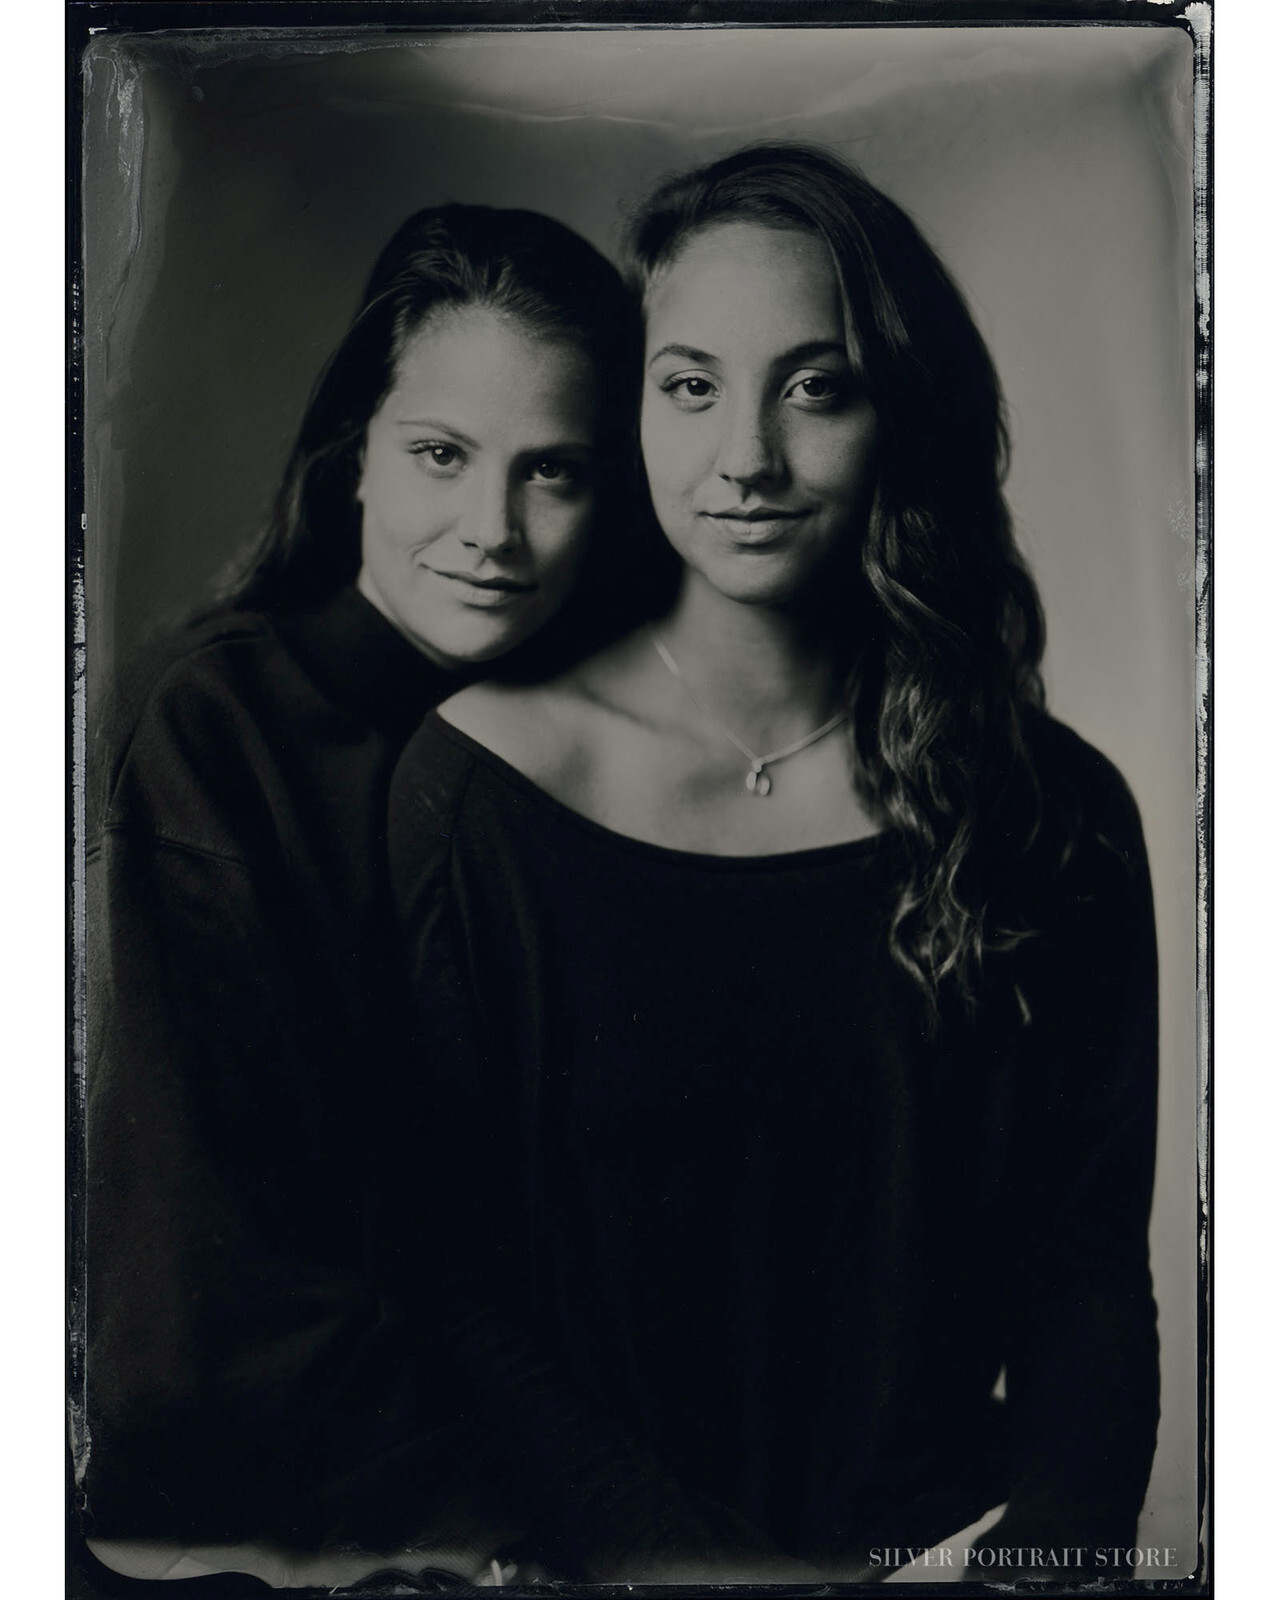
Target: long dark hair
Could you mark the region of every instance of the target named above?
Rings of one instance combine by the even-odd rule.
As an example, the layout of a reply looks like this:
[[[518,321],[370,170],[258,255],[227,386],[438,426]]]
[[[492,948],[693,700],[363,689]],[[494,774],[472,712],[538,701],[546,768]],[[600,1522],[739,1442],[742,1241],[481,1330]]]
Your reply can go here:
[[[639,322],[636,301],[613,266],[587,241],[550,217],[529,211],[451,204],[419,211],[405,221],[386,245],[373,270],[355,319],[322,371],[311,395],[266,527],[256,545],[223,583],[220,599],[238,607],[295,609],[320,604],[358,575],[361,559],[361,517],[356,495],[366,427],[395,381],[397,365],[409,341],[432,315],[445,308],[480,307],[511,316],[536,335],[575,342],[594,361],[599,375],[598,452],[600,459],[596,523],[617,535],[629,526],[630,467],[634,457],[634,401],[638,380]],[[596,540],[584,566],[582,588],[603,566]]]
[[[815,235],[829,247],[839,283],[851,356],[860,368],[878,419],[878,483],[847,601],[851,627],[849,687],[856,789],[874,814],[906,842],[911,868],[890,930],[893,953],[923,988],[933,1009],[948,984],[972,1000],[984,949],[1017,938],[1017,928],[992,926],[996,878],[1035,831],[1035,778],[1023,736],[1027,711],[1042,708],[1043,616],[1034,583],[1015,546],[1002,488],[1008,451],[1000,388],[988,351],[956,286],[908,216],[855,170],[820,148],[788,144],[754,146],[662,183],[632,219],[628,241],[631,263],[642,289],[693,234],[719,222],[744,220]]]

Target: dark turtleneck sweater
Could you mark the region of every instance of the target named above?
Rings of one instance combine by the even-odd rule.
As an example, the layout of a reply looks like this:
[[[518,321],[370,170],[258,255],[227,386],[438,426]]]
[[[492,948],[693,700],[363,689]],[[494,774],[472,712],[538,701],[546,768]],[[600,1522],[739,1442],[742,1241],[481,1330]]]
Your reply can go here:
[[[101,825],[87,851],[87,1049],[83,1098],[86,1168],[73,1270],[73,1434],[90,1535],[213,1541],[269,1537],[313,1543],[325,1535],[368,1540],[411,1535],[428,1500],[434,1432],[419,1392],[422,1366],[402,1309],[373,1287],[367,1264],[371,1206],[395,1072],[403,1067],[384,860],[386,788],[400,749],[425,712],[455,686],[351,588],[321,608],[287,616],[228,610],[193,626],[152,692],[116,761]]]

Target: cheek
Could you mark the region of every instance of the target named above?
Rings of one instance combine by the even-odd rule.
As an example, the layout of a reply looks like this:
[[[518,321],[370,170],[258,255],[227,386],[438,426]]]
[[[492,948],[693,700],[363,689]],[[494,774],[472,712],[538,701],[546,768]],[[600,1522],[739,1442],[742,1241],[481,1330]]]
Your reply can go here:
[[[448,515],[450,484],[433,482],[425,477],[412,459],[406,457],[390,461],[370,459],[362,473],[358,495],[364,510],[365,532],[390,549],[417,543]]]
[[[811,486],[829,496],[833,501],[844,502],[851,511],[860,507],[865,500],[873,472],[873,435],[863,427],[846,431],[835,431],[828,437],[808,440],[806,448],[793,457],[793,461]]]
[[[674,413],[657,412],[641,419],[641,448],[646,475],[654,501],[670,499],[686,491],[702,476],[699,466],[705,447],[701,435],[706,431],[694,425],[695,419]]]
[[[385,473],[379,473],[374,467],[367,467],[361,478],[358,496],[363,509],[363,521],[366,532],[385,544],[400,518],[398,503],[402,497],[395,493]]]
[[[595,496],[587,493],[570,505],[557,505],[544,508],[540,514],[538,531],[533,541],[533,555],[539,578],[543,583],[568,583],[576,573],[592,537],[595,508]]]

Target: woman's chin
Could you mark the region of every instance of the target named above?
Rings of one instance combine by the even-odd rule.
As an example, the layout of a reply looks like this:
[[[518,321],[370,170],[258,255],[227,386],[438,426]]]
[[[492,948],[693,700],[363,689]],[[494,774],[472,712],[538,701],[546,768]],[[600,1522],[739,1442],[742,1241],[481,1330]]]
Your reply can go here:
[[[744,605],[791,609],[805,601],[815,590],[814,573],[807,567],[799,571],[793,564],[774,564],[757,563],[753,568],[748,562],[723,562],[696,570],[703,584],[728,601]]]
[[[401,630],[427,657],[446,669],[463,670],[479,667],[504,657],[535,634],[543,623],[541,617],[515,616],[496,617],[482,611],[472,615],[442,623],[436,618],[427,626],[406,617],[400,624]]]
[[[727,600],[745,605],[793,609],[806,606],[821,597],[842,565],[840,549],[824,538],[762,540],[756,545],[723,538],[673,537],[667,536],[686,567],[686,582],[710,590]]]

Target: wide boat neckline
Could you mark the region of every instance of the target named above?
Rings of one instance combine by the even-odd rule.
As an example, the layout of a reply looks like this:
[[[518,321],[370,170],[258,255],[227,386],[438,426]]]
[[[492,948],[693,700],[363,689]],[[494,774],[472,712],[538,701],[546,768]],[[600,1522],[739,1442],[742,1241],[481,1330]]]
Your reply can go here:
[[[693,851],[658,844],[608,827],[561,801],[497,753],[444,718],[434,707],[427,715],[428,724],[467,751],[510,786],[559,819],[614,846],[658,859],[716,870],[775,870],[813,865],[877,853],[896,836],[888,830],[826,845],[766,854],[725,854]]]

